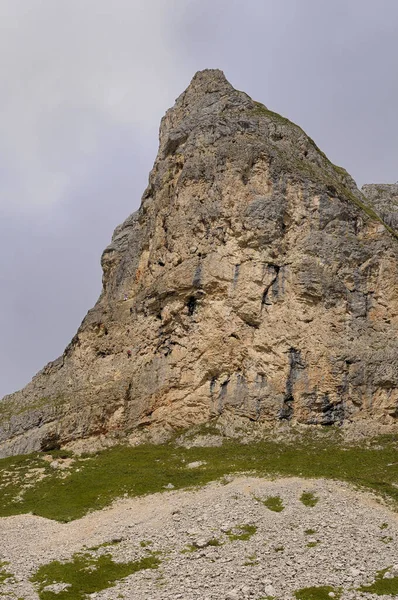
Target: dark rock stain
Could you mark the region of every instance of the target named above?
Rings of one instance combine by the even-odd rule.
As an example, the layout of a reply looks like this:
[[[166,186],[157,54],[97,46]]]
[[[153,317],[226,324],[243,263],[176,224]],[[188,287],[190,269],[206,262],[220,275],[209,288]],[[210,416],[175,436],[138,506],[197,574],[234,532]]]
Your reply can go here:
[[[227,394],[227,388],[229,383],[229,379],[226,380],[226,381],[221,384],[220,390],[218,398],[218,414],[222,414],[224,407],[224,401]]]
[[[194,313],[197,305],[197,300],[194,296],[190,296],[187,301],[186,305],[188,310],[188,314],[189,316],[193,316]]]
[[[267,269],[273,273],[273,277],[269,285],[265,288],[263,292],[261,305],[263,306],[273,304],[269,297],[269,293],[271,289],[271,291],[273,300],[277,298],[279,293],[279,284],[278,280],[281,267],[273,264],[267,265]]]
[[[302,370],[305,369],[305,364],[303,363],[300,350],[298,350],[292,347],[289,351],[289,371],[286,383],[286,388],[282,407],[279,413],[279,420],[291,420],[294,412],[294,395],[293,395],[295,383],[299,377]]]
[[[201,285],[202,269],[202,265],[203,264],[199,263],[196,268],[195,271],[192,284],[195,287],[200,287]]]
[[[235,267],[233,281],[233,287],[235,287],[237,283],[239,276],[240,268],[240,264],[236,264]]]

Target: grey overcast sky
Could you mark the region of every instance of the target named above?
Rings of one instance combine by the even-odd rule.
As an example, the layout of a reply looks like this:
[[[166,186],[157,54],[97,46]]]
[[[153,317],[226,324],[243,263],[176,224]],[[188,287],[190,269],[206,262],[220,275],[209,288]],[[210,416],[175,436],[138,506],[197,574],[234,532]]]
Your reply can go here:
[[[89,308],[96,302],[101,286],[100,254],[110,240],[113,228],[138,208],[156,152],[159,119],[186,87],[196,70],[220,67],[233,85],[302,126],[334,162],[347,168],[359,185],[368,182],[395,182],[398,178],[398,0],[145,0],[0,0],[0,368],[0,397],[25,385],[39,369],[62,353]]]

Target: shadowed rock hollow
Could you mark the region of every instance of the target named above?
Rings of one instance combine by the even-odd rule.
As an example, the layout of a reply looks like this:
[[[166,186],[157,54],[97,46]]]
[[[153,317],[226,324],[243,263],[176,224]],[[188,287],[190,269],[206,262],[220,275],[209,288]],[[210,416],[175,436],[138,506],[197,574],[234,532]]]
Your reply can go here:
[[[356,420],[378,421],[382,426],[398,422],[398,243],[393,229],[397,223],[393,203],[378,216],[345,170],[334,166],[299,127],[233,88],[219,70],[200,71],[161,121],[159,150],[140,209],[115,230],[112,241],[102,254],[103,290],[94,308],[90,310],[62,357],[49,364],[23,389],[0,402],[0,451],[2,455],[52,447],[80,438],[99,435],[123,436],[138,428],[157,433],[213,420],[255,421],[269,425],[282,421],[326,425]]]

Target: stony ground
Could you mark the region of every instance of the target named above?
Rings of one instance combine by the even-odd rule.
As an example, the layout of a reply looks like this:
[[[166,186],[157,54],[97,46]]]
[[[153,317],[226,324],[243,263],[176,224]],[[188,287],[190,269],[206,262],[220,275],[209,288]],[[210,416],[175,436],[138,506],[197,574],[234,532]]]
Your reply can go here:
[[[356,591],[359,586],[373,582],[377,571],[390,568],[388,573],[395,574],[393,566],[398,564],[398,516],[379,503],[375,497],[354,490],[347,485],[324,480],[280,479],[272,481],[257,478],[233,477],[221,483],[214,483],[196,491],[169,491],[142,498],[118,500],[112,507],[67,524],[62,524],[30,515],[8,517],[0,520],[0,562],[8,562],[7,570],[15,576],[0,584],[0,594],[9,599],[37,600],[38,596],[29,578],[40,566],[55,559],[66,560],[85,548],[98,547],[92,554],[111,553],[116,561],[126,562],[159,551],[160,565],[157,569],[143,570],[117,582],[116,586],[90,595],[97,600],[113,600],[118,598],[156,600],[227,600],[275,598],[282,600],[294,598],[293,591],[310,586],[327,585],[342,589],[342,600],[380,597]],[[262,501],[279,495],[284,507],[279,513],[269,509]],[[314,506],[306,506],[301,499],[303,492],[310,492],[319,500]]]

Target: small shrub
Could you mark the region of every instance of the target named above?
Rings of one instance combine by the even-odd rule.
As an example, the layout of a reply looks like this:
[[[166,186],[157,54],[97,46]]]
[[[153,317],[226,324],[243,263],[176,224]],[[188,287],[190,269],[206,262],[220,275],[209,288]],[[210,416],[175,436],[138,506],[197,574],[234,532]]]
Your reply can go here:
[[[6,568],[8,564],[8,562],[1,562],[0,560],[0,585],[4,583],[6,580],[12,578],[13,580],[13,575],[6,570]],[[1,592],[0,594],[1,596]]]
[[[319,499],[319,498],[315,496],[312,492],[303,492],[300,498],[300,500],[305,506],[309,507],[313,507],[318,503]]]
[[[392,542],[393,540],[394,539],[390,536],[383,536],[382,538],[381,536],[381,540],[384,544],[388,544]]]
[[[246,541],[250,539],[257,531],[257,526],[248,524],[244,524],[238,526],[232,530],[227,531],[226,533],[231,541],[238,540]]]
[[[213,538],[208,541],[207,546],[211,546],[216,547],[223,545],[222,544],[217,538]]]
[[[262,499],[262,503],[270,510],[276,512],[280,512],[284,510],[284,508],[285,508],[281,499],[279,496],[270,496],[263,500]]]

